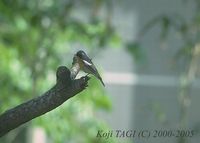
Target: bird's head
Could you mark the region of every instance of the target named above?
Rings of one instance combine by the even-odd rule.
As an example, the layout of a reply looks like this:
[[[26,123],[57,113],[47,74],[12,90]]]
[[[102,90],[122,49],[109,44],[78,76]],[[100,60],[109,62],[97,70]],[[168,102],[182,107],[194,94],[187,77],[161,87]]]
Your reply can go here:
[[[76,55],[77,57],[83,60],[86,58],[84,57],[87,57],[86,53],[83,51],[81,50],[77,52]]]
[[[92,66],[92,61],[91,60],[84,51],[81,50],[77,52],[75,56],[76,57],[78,62],[81,67],[84,65],[91,66]]]
[[[83,68],[85,62],[86,60],[86,63],[89,58],[85,52],[81,50],[80,50],[75,54],[74,58],[77,64],[78,63],[81,69],[82,68]],[[75,62],[74,61],[74,63],[75,63]]]

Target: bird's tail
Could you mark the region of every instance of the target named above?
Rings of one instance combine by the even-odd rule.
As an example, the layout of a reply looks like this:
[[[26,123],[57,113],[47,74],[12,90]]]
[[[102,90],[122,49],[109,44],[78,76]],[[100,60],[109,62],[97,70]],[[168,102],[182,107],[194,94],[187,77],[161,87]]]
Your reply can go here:
[[[101,82],[104,87],[105,87],[105,85],[101,77],[99,75],[98,78]]]

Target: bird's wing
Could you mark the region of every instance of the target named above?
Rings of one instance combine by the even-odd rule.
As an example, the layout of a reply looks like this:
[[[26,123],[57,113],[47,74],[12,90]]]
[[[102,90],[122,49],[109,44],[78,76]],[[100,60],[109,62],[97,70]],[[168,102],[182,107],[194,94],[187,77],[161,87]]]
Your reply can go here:
[[[90,66],[94,65],[93,64],[92,61],[89,61],[83,60],[84,64]]]
[[[83,61],[85,66],[84,67],[84,71],[88,73],[92,74],[100,80],[103,85],[104,87],[105,85],[99,73],[98,72],[98,71],[94,65],[91,60],[89,62],[84,60]]]
[[[86,55],[80,59],[82,59],[82,60],[89,63],[89,64],[93,64],[92,60]]]
[[[98,79],[100,80],[104,87],[105,87],[105,85],[101,77],[100,76],[99,74]]]

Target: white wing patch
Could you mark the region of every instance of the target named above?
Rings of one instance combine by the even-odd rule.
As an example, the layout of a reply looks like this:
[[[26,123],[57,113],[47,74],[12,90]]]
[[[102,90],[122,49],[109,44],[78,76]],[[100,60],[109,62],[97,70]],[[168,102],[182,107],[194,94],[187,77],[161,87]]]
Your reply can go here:
[[[83,61],[84,63],[90,66],[92,66],[92,64],[84,60]]]

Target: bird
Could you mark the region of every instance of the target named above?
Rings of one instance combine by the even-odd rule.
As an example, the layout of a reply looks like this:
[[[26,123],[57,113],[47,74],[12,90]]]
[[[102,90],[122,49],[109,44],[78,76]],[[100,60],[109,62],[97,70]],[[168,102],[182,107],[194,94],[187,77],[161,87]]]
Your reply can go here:
[[[92,61],[88,56],[83,50],[79,50],[75,55],[74,57],[76,60],[74,61],[78,62],[79,66],[80,66],[80,70],[84,71],[86,73],[94,75],[95,77],[99,79],[103,86],[105,87],[105,85],[99,73],[98,72],[97,68],[95,66]]]

